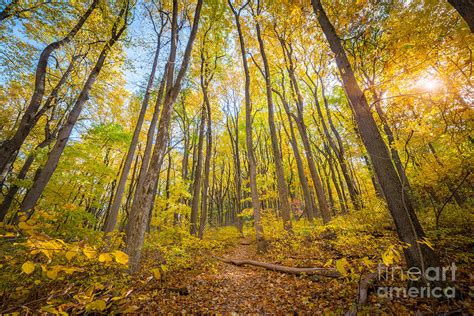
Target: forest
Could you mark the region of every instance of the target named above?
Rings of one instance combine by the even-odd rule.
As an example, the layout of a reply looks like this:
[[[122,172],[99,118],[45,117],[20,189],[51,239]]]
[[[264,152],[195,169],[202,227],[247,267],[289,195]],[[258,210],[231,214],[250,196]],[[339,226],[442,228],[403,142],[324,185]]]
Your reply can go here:
[[[187,314],[474,315],[474,220],[474,89],[473,84],[474,2],[470,0],[0,0],[0,314],[115,314],[120,313]]]

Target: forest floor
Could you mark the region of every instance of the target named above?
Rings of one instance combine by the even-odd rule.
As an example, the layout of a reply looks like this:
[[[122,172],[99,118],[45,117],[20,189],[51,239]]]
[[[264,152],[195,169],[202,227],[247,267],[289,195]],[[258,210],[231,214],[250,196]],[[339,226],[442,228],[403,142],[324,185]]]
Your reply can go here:
[[[140,271],[132,276],[127,272],[126,255],[118,250],[109,249],[99,242],[88,244],[65,235],[66,241],[57,238],[57,224],[53,229],[40,228],[55,238],[24,224],[22,231],[12,226],[0,231],[0,314],[13,312],[28,313],[76,314],[85,313],[132,313],[145,312],[163,314],[233,313],[242,314],[343,314],[354,311],[366,313],[404,315],[408,314],[427,315],[474,315],[473,286],[474,274],[472,268],[474,241],[471,226],[440,230],[429,236],[445,267],[455,262],[457,267],[455,285],[464,295],[459,299],[441,300],[430,298],[380,297],[375,290],[377,286],[395,286],[407,288],[404,280],[375,280],[366,305],[357,307],[358,287],[363,276],[377,271],[378,263],[404,267],[403,256],[394,230],[390,223],[371,216],[379,216],[372,212],[336,219],[329,225],[309,225],[295,221],[293,234],[285,233],[279,223],[267,224],[267,252],[257,253],[252,227],[246,227],[243,239],[235,227],[211,228],[202,240],[189,234],[187,230],[176,227],[150,232],[146,241]],[[297,276],[248,265],[238,266],[223,262],[218,258],[233,259],[246,259],[292,267],[313,267],[335,269],[344,276],[338,278],[303,275]]]
[[[339,289],[338,294],[328,291],[327,282],[335,281],[330,279],[322,279],[315,282],[310,277],[300,277],[267,270],[263,268],[247,266],[237,266],[222,262],[216,259],[211,269],[197,274],[190,270],[171,276],[165,281],[166,285],[145,301],[136,306],[139,311],[147,310],[165,313],[175,312],[188,313],[271,313],[280,313],[309,312],[317,310],[324,311],[324,310],[341,311],[351,302],[342,295],[338,295],[344,289]],[[246,239],[242,239],[239,243],[222,253],[223,258],[262,260],[262,256],[257,254],[255,245]],[[149,295],[153,291],[152,286],[147,291]]]
[[[265,314],[345,314],[356,310],[358,281],[311,276],[295,276],[252,266],[237,266],[220,261],[210,256],[211,267],[200,271],[199,266],[195,269],[188,269],[165,276],[161,284],[148,285],[142,295],[136,295],[127,302],[127,311],[146,311],[162,313],[231,313],[246,314],[250,313]],[[471,299],[463,300],[438,301],[434,299],[413,299],[407,298],[395,299],[379,298],[372,289],[367,305],[360,307],[358,311],[387,314],[411,314],[417,311],[419,315],[452,315],[470,314]],[[256,260],[266,262],[272,262],[272,253],[257,254],[255,243],[246,238],[242,238],[233,246],[222,251],[219,255],[223,258]],[[323,252],[329,257],[335,254],[323,247],[307,255],[313,256]],[[299,266],[309,266],[304,264],[295,264]],[[298,262],[302,262],[300,256]]]

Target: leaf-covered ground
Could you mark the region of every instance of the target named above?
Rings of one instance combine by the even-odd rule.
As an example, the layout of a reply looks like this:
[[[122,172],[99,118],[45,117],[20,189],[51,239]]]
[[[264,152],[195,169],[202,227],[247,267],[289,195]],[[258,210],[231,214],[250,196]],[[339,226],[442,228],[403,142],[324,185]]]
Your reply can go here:
[[[234,227],[211,229],[203,240],[190,236],[187,230],[174,227],[153,232],[148,235],[140,272],[132,277],[127,273],[126,256],[121,250],[120,241],[106,247],[100,236],[94,243],[94,234],[89,235],[89,242],[66,235],[57,230],[49,230],[48,225],[30,220],[17,227],[4,227],[0,235],[0,313],[22,312],[43,312],[56,314],[145,312],[156,313],[217,313],[300,314],[343,313],[356,310],[357,292],[361,276],[376,271],[378,262],[403,266],[403,256],[393,228],[389,222],[383,220],[383,213],[365,212],[337,219],[328,225],[310,225],[304,222],[295,222],[293,235],[285,233],[279,222],[267,217],[264,223],[267,228],[268,251],[257,255],[252,226],[247,227],[243,239]],[[473,314],[472,294],[473,274],[471,265],[473,240],[470,236],[471,228],[467,226],[452,230],[429,231],[429,235],[445,266],[455,261],[457,266],[455,286],[464,296],[453,300],[394,298],[390,299],[378,297],[373,287],[367,305],[358,307],[358,311],[388,314],[408,314],[416,312],[429,315],[446,312],[455,312],[459,314]],[[294,267],[316,267],[335,268],[345,276],[339,279],[311,276],[295,276],[251,266],[237,266],[222,262],[216,258],[249,259]],[[388,283],[377,280],[373,286],[407,286],[404,282]]]
[[[284,314],[293,313],[315,314],[331,312],[344,313],[356,308],[357,283],[346,280],[339,280],[320,277],[295,276],[272,271],[261,268],[248,266],[240,267],[225,263],[216,261],[209,272],[196,273],[192,270],[183,271],[169,276],[166,281],[160,284],[151,282],[142,294],[131,298],[127,305],[128,310],[168,313],[270,313]],[[467,297],[462,300],[450,301],[439,301],[431,299],[399,299],[391,300],[378,298],[372,292],[368,304],[361,309],[367,311],[394,314],[406,314],[416,311],[428,314],[434,313],[453,312],[472,314],[472,300]],[[248,245],[244,242],[225,252],[225,256],[232,258],[240,258],[260,260],[266,260],[269,256],[260,256],[256,254],[254,245]],[[472,278],[472,273],[469,277],[464,270],[463,277]]]
[[[313,282],[310,278],[293,276],[259,268],[247,267],[240,267],[216,261],[210,271],[196,274],[191,270],[170,276],[164,288],[153,290],[153,284],[149,289],[153,295],[148,299],[140,301],[139,297],[135,302],[137,309],[161,312],[165,313],[174,312],[194,313],[198,312],[225,313],[229,312],[246,313],[267,313],[278,312],[282,313],[312,311],[329,309],[334,310],[341,310],[351,302],[344,296],[345,290],[341,284],[324,280],[323,282]],[[239,244],[226,252],[225,256],[232,258],[258,259],[253,246],[255,245]],[[327,291],[329,283],[338,294]]]

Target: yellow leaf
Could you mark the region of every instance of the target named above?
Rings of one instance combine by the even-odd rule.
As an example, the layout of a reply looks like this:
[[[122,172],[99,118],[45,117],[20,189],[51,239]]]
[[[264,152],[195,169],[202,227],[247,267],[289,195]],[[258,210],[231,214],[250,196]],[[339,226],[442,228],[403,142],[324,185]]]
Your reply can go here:
[[[65,255],[66,259],[69,261],[74,258],[77,254],[77,252],[75,251],[68,251]]]
[[[55,279],[56,279],[58,274],[58,270],[56,269],[51,269],[46,272],[47,277],[54,280]]]
[[[108,263],[112,261],[113,260],[111,256],[107,253],[103,253],[99,255],[99,262]]]
[[[83,269],[77,268],[63,268],[62,270],[67,274],[71,274],[77,271],[81,272],[82,270],[83,272]]]
[[[128,263],[128,255],[121,251],[116,250],[113,254],[115,257],[116,262],[121,263],[119,264],[127,265]]]
[[[106,302],[103,300],[99,300],[101,299],[94,301],[86,305],[86,310],[89,311],[94,310],[103,311],[105,308],[106,310]]]
[[[112,296],[111,301],[116,301],[120,300],[124,298],[123,296],[115,296],[117,297],[113,297]]]
[[[41,310],[42,311],[52,314],[57,315],[59,315],[59,311],[54,308],[55,307],[49,306],[44,306],[46,307],[42,307]]]
[[[27,219],[27,217],[25,213],[24,212],[20,212],[16,215],[20,217],[19,218],[18,220],[21,222],[25,222]]]
[[[347,275],[346,267],[348,264],[347,260],[344,257],[343,259],[337,260],[336,265],[336,270],[340,273],[345,276]]]
[[[84,255],[89,259],[92,259],[95,255],[95,251],[91,249],[85,248],[83,250]]]
[[[0,235],[0,237],[10,238],[8,237],[13,237],[17,236],[13,233],[10,232],[2,235]]]
[[[161,280],[161,273],[160,269],[156,268],[151,270],[153,271],[152,272],[155,279],[160,280]]]
[[[22,271],[27,274],[29,275],[30,274],[35,270],[35,264],[30,261],[26,261],[22,266]]]
[[[433,250],[434,250],[433,244],[426,238],[424,238],[422,239],[417,241],[418,243],[423,244],[427,246]]]
[[[32,228],[33,227],[29,225],[25,222],[20,222],[18,225],[19,228],[23,230],[27,230]]]

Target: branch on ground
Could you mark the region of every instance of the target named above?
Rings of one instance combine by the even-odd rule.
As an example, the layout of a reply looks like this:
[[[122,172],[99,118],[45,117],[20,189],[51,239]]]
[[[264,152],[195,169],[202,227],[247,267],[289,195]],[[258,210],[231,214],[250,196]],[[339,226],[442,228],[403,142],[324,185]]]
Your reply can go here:
[[[338,278],[342,276],[339,272],[333,269],[329,269],[313,267],[300,268],[290,267],[274,264],[257,261],[244,259],[230,259],[215,257],[217,259],[223,262],[240,266],[245,265],[249,265],[261,267],[271,270],[289,274],[300,275],[304,274],[309,275],[317,275],[334,278]]]

